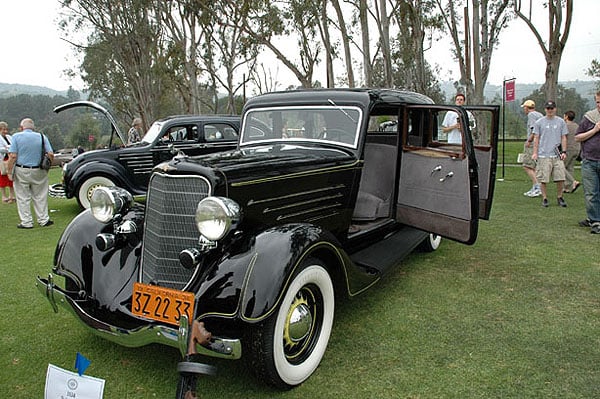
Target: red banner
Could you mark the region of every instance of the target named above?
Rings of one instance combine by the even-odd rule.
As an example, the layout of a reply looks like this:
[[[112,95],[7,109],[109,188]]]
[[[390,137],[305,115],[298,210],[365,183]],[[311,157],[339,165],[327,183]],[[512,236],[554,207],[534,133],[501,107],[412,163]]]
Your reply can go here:
[[[516,98],[515,81],[514,79],[503,82],[505,83],[504,84],[505,102],[510,102],[515,101]]]

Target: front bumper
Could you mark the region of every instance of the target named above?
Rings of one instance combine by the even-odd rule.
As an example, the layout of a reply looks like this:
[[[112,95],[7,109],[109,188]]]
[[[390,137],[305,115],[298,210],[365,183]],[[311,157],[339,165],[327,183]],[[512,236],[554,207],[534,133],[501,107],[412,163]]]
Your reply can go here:
[[[66,195],[64,185],[60,183],[56,183],[49,186],[49,196],[53,198],[66,198]]]
[[[59,305],[75,316],[82,324],[95,334],[105,339],[127,347],[138,347],[150,344],[156,343],[178,348],[184,356],[188,351],[188,344],[190,329],[187,319],[178,328],[155,324],[150,324],[133,329],[126,329],[111,325],[95,318],[89,314],[73,299],[58,286],[54,284],[52,274],[46,279],[37,276],[36,287],[48,300],[56,313]],[[203,345],[196,344],[196,353],[207,356],[230,359],[239,359],[241,355],[241,340],[215,337],[213,336],[207,344]]]

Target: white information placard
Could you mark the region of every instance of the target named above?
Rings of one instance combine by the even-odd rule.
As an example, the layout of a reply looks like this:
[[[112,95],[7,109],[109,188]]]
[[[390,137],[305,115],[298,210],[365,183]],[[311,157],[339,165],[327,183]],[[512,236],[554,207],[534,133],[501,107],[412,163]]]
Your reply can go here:
[[[68,371],[50,364],[48,365],[45,389],[45,399],[103,399],[103,393],[105,380],[84,375],[80,376],[76,373]]]

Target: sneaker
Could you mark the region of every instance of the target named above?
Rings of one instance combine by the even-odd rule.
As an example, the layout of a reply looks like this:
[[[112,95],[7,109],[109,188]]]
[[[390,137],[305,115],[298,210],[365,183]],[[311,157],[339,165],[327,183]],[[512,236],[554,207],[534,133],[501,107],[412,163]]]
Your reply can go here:
[[[32,226],[27,226],[22,224],[19,224],[18,223],[17,228],[22,229],[31,229],[34,227]]]
[[[535,188],[529,191],[528,197],[537,197],[541,195],[542,194],[540,189],[539,188]]]
[[[45,224],[39,225],[42,227],[47,227],[52,225],[55,223],[51,220],[48,220]]]
[[[546,198],[544,198],[542,202],[542,206],[544,207],[548,207],[549,206],[548,199]]]
[[[593,234],[600,234],[600,223],[594,223],[592,225],[590,233]]]
[[[558,205],[561,207],[567,207],[567,205],[563,198],[562,197],[558,197],[557,200]]]
[[[589,219],[585,219],[578,222],[578,223],[580,227],[591,227],[591,223]]]

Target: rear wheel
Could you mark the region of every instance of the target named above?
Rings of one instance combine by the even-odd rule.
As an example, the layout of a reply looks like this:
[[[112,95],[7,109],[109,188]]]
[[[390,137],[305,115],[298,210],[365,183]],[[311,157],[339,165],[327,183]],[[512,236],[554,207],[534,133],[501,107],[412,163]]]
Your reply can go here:
[[[86,179],[79,187],[77,194],[77,200],[81,208],[86,209],[90,208],[90,203],[91,197],[93,190],[99,187],[108,186],[115,186],[115,183],[110,179],[103,176],[93,176]]]
[[[436,234],[430,233],[426,239],[419,245],[419,249],[424,252],[432,252],[438,249],[441,243],[442,236]]]
[[[276,387],[288,389],[298,385],[310,377],[318,366],[326,350],[333,323],[335,298],[331,277],[321,261],[316,259],[307,259],[295,273],[276,312],[264,323],[253,331],[251,340],[250,359],[254,371],[260,379]]]

